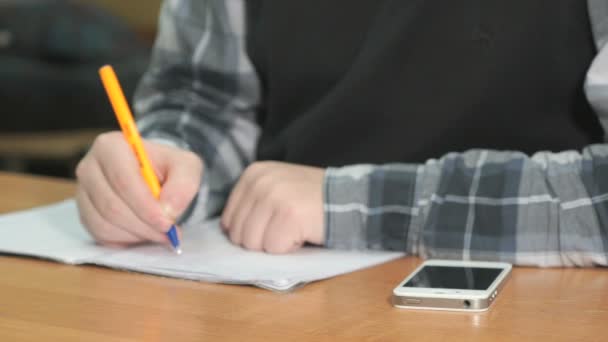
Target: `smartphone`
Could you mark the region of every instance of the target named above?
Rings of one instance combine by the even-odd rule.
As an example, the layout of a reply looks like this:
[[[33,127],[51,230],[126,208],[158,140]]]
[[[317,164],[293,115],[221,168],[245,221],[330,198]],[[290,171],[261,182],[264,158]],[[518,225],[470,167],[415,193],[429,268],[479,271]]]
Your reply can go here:
[[[487,310],[500,292],[512,268],[512,264],[495,262],[435,260],[427,260],[397,286],[393,291],[392,301],[394,306],[399,308],[468,311],[483,311]]]

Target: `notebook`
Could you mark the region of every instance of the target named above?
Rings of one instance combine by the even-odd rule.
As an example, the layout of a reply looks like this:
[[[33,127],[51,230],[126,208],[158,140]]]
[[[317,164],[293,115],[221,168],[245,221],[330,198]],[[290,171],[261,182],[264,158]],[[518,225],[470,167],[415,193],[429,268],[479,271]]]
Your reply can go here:
[[[2,232],[0,242],[0,252],[5,253],[43,258],[69,264],[92,264],[119,269],[177,278],[220,283],[247,284],[276,291],[288,291],[309,282],[320,280],[376,265],[401,257],[404,253],[373,251],[343,251],[312,247],[305,247],[294,253],[285,255],[272,255],[260,252],[248,251],[232,244],[222,232],[216,219],[195,227],[183,227],[182,254],[176,255],[166,247],[157,245],[146,245],[123,249],[108,248],[97,245],[79,222],[76,204],[72,199],[63,202],[0,216],[0,228]]]

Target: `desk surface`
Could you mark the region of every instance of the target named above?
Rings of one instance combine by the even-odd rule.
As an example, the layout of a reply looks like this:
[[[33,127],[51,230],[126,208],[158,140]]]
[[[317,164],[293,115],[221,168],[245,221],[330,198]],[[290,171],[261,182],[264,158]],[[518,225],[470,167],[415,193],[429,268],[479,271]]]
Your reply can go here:
[[[0,256],[0,341],[174,341],[213,341],[220,340],[263,341],[286,340],[290,341],[339,340],[395,341],[410,339],[420,341],[500,340],[561,341],[605,341],[608,333],[608,271],[600,269],[546,269],[516,268],[498,299],[488,312],[479,314],[413,311],[394,309],[389,302],[391,289],[421,261],[417,259],[405,258],[366,270],[311,284],[285,295],[251,287],[200,283],[124,272],[91,266],[72,266],[32,259]],[[11,175],[0,173],[0,213],[48,203],[71,196],[75,186],[67,181]]]

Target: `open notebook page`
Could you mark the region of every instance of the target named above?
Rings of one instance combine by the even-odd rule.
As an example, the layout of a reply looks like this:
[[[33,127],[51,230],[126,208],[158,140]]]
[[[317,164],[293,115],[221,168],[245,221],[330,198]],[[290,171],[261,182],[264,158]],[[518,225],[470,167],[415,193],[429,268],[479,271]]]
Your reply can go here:
[[[95,244],[92,238],[79,223],[78,215],[75,203],[71,200],[52,205],[8,214],[0,215],[0,233],[3,238],[0,241],[0,252],[39,257],[71,264],[79,264],[110,251],[106,248],[101,247]]]
[[[182,241],[182,255],[176,255],[165,247],[156,245],[148,245],[120,250],[101,247],[95,244],[79,222],[77,210],[72,200],[17,213],[0,216],[0,229],[4,238],[0,240],[0,252],[36,256],[68,263],[89,263],[115,268],[193,280],[254,285],[275,290],[288,290],[303,283],[327,278],[378,264],[400,257],[403,253],[383,252],[339,251],[320,248],[307,247],[289,255],[272,255],[264,253],[248,251],[232,244],[222,232],[216,220],[194,227],[185,227]]]

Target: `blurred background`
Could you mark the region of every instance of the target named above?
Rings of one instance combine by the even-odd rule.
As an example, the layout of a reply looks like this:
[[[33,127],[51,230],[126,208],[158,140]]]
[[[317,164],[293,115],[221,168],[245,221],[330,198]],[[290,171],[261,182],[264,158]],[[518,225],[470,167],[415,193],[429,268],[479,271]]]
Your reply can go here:
[[[75,165],[99,133],[117,128],[114,116],[96,71],[102,64],[112,64],[116,70],[130,102],[136,85],[148,65],[149,53],[157,30],[157,19],[161,0],[0,0],[0,102],[2,106],[2,119],[0,126],[0,171],[22,172],[68,178],[72,178]]]

